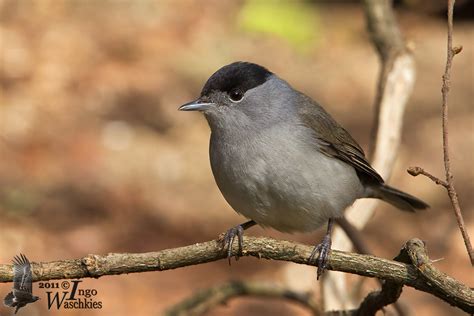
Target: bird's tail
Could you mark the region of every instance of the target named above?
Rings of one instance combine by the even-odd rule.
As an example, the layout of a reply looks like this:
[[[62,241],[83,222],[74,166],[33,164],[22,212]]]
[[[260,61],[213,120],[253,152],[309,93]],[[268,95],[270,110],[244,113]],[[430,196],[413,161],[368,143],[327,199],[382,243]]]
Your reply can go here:
[[[369,196],[381,199],[404,211],[415,212],[415,210],[425,209],[429,207],[429,205],[423,201],[409,194],[384,184],[372,189]]]
[[[9,292],[5,297],[4,300],[4,304],[7,306],[11,307],[13,305],[14,301],[14,297],[13,292]]]

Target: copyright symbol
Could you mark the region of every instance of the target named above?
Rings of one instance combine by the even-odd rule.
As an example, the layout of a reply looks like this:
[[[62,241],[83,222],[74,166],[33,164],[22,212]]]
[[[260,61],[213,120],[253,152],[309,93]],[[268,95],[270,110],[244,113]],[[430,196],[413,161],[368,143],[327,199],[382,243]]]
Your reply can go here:
[[[68,281],[64,281],[61,283],[61,287],[65,290],[67,290],[70,286],[69,282]]]

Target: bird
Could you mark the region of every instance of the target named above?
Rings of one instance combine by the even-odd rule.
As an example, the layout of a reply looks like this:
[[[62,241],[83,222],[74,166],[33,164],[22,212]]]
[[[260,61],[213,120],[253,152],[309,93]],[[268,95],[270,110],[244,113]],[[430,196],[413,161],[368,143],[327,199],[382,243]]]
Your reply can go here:
[[[7,294],[4,300],[4,304],[9,307],[16,307],[14,314],[16,314],[19,309],[25,306],[30,303],[36,302],[40,298],[32,294],[32,276],[31,265],[28,259],[24,254],[20,254],[19,256],[15,256],[13,260],[14,276],[14,283],[13,290]]]
[[[321,105],[266,68],[255,63],[238,61],[222,67],[209,77],[198,98],[179,107],[180,111],[198,111],[203,113],[210,128],[209,154],[212,172],[216,183],[224,198],[236,212],[250,220],[227,230],[222,239],[230,263],[233,242],[237,237],[239,249],[236,259],[242,254],[243,231],[257,224],[286,233],[315,231],[327,223],[327,231],[321,242],[315,246],[308,260],[317,266],[317,279],[326,269],[331,246],[331,235],[334,221],[344,215],[344,210],[356,200],[362,198],[377,198],[389,203],[401,210],[410,212],[428,208],[428,204],[409,194],[389,186],[369,163],[362,148],[346,130],[330,116]]]

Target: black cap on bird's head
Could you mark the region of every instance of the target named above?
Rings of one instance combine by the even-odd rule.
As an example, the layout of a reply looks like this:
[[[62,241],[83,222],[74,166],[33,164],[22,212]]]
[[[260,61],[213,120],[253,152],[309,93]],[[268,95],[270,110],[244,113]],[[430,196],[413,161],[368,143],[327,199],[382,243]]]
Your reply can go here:
[[[217,71],[209,78],[204,86],[198,99],[183,105],[178,110],[189,111],[204,111],[215,105],[215,100],[211,100],[211,95],[215,93],[225,94],[228,99],[232,102],[240,102],[244,96],[245,92],[258,86],[266,82],[268,78],[272,73],[264,67],[253,63],[245,62],[235,62],[221,68]]]
[[[264,83],[266,80],[272,73],[262,66],[253,63],[245,62],[235,62],[221,68],[210,77],[204,86],[201,93],[201,97],[208,95],[213,91],[218,91],[230,93],[234,90],[238,89],[243,92],[256,87]]]

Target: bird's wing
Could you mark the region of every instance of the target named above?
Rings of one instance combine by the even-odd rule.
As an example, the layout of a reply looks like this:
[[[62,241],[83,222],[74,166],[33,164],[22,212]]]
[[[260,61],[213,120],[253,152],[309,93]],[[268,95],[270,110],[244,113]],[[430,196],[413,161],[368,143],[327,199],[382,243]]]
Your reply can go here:
[[[15,256],[13,261],[14,267],[14,289],[20,291],[25,291],[32,294],[32,274],[30,262],[24,254],[20,254],[20,256]]]
[[[363,150],[344,128],[339,125],[321,106],[306,96],[308,102],[303,102],[305,105],[299,108],[299,114],[303,124],[313,130],[318,145],[323,153],[329,156],[337,158],[347,163],[355,168],[359,176],[371,182],[384,183],[382,178],[371,166],[366,158]]]
[[[31,293],[27,291],[13,289],[13,294],[17,302],[26,303],[30,301],[31,301],[32,295]]]
[[[10,292],[5,296],[4,301],[4,305],[7,306],[12,307],[14,303],[14,296],[13,292]]]

